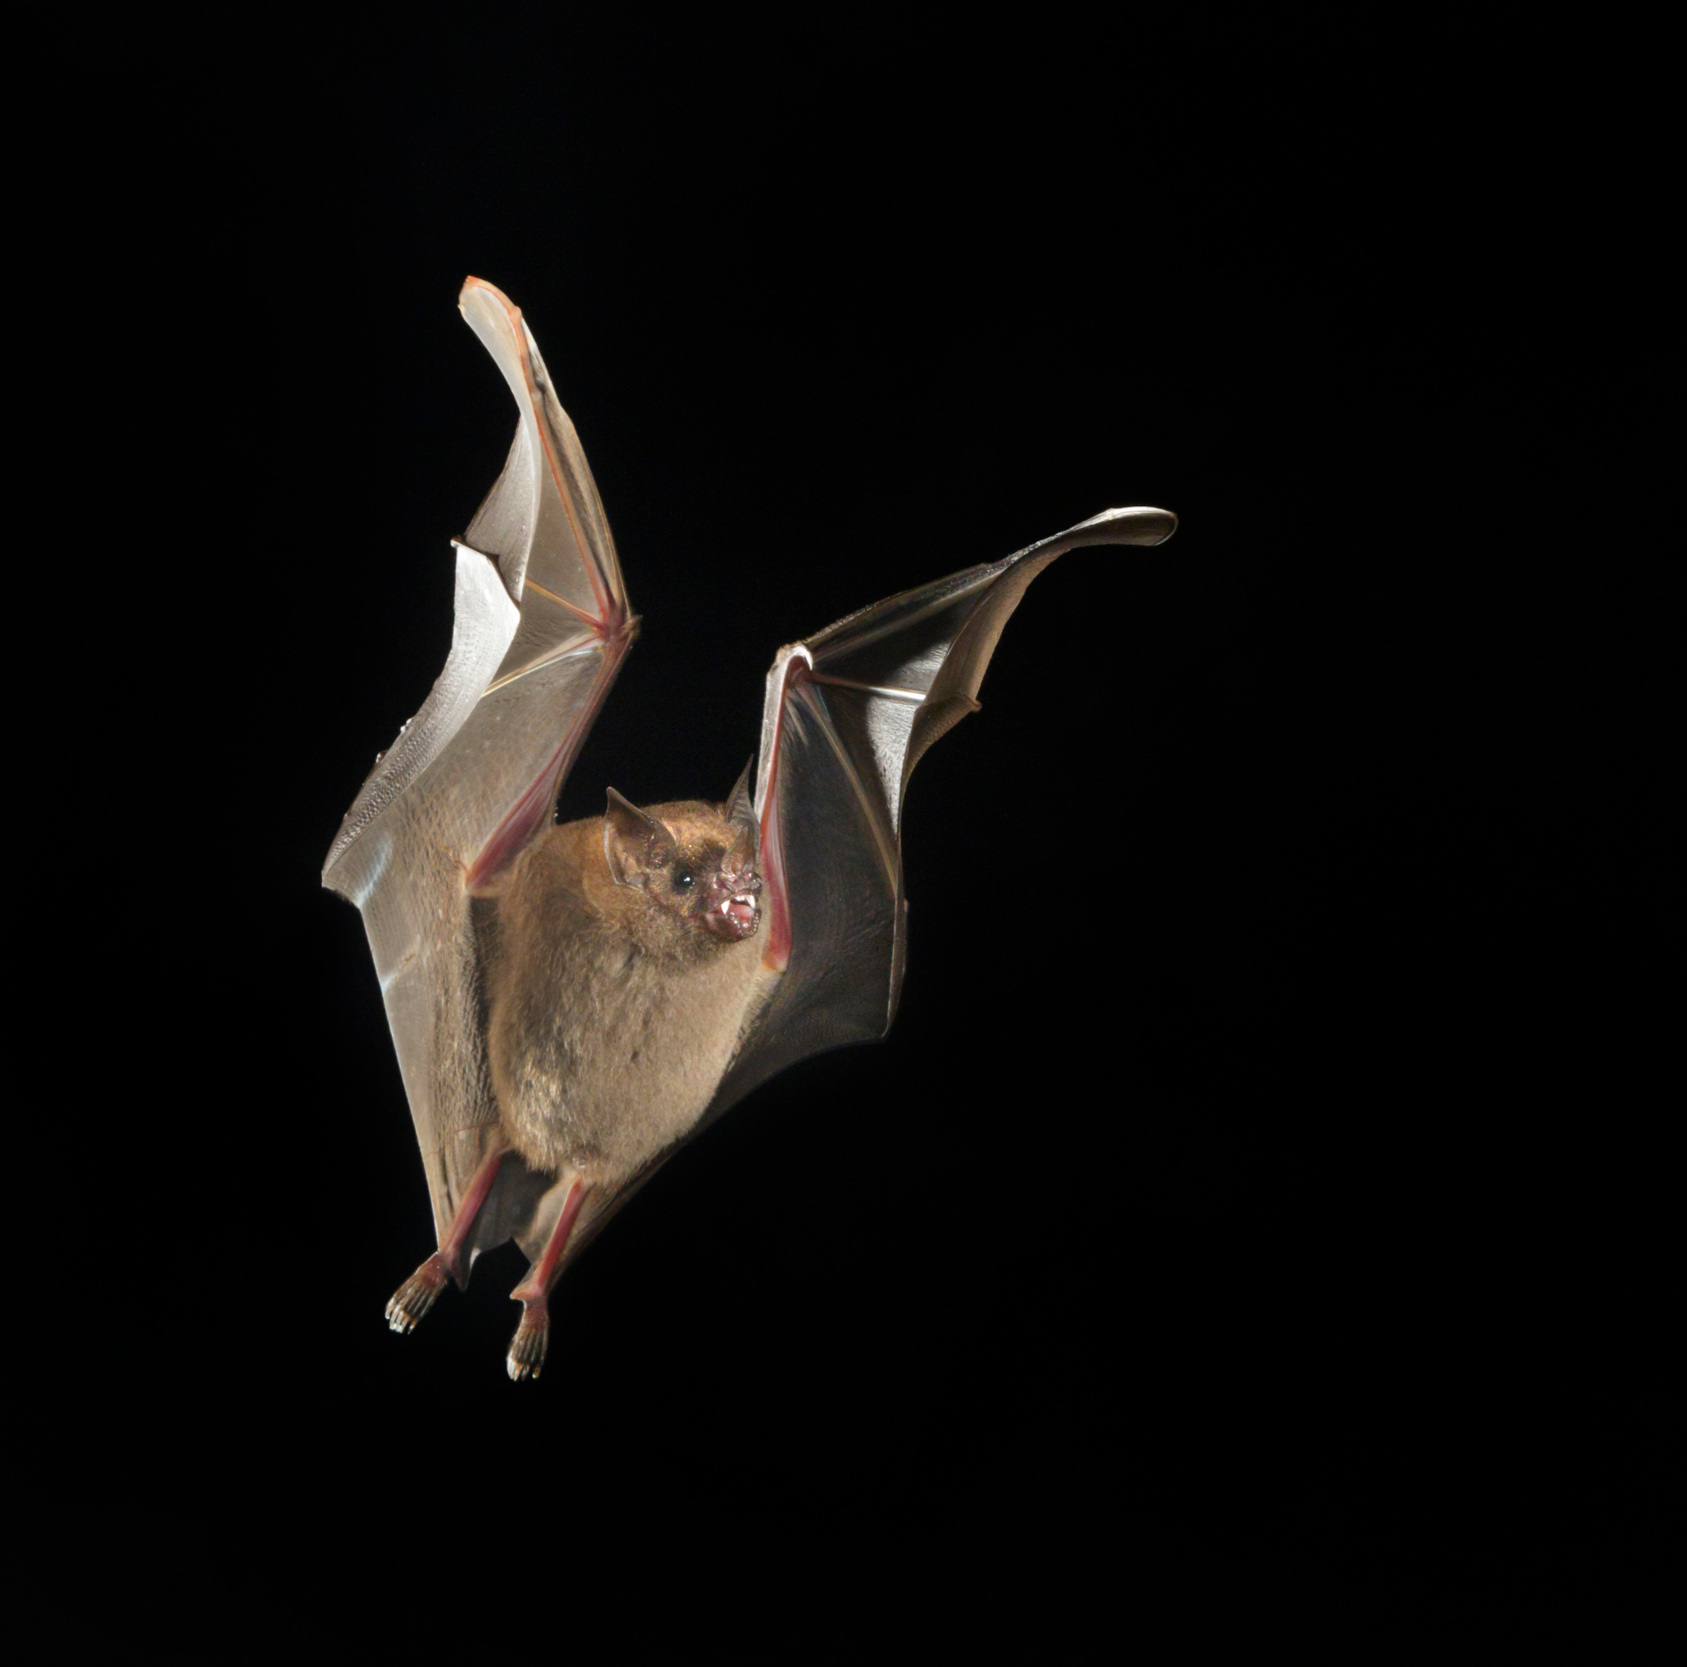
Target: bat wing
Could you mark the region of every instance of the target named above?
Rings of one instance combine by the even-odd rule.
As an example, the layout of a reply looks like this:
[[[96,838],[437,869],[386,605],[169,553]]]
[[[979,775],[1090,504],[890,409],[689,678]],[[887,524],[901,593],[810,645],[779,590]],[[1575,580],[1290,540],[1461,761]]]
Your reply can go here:
[[[555,396],[538,349],[518,310],[495,288],[471,277],[460,294],[460,311],[495,360],[515,396],[521,417],[504,469],[457,548],[454,632],[447,663],[424,705],[378,762],[347,814],[326,860],[322,882],[358,904],[366,926],[443,1241],[498,1125],[481,1024],[483,994],[471,907],[474,894],[490,884],[553,813],[558,791],[636,634],[608,524],[572,424]],[[509,1236],[514,1198],[484,1212],[471,1249]]]
[[[900,818],[909,777],[924,751],[978,705],[977,692],[1006,622],[1034,577],[1066,550],[1089,544],[1159,544],[1173,533],[1177,518],[1162,509],[1112,509],[1000,561],[972,568],[873,605],[780,652],[767,679],[755,803],[770,925],[763,965],[778,978],[709,1111],[710,1119],[778,1071],[816,1052],[884,1036],[895,1013],[903,975],[906,913],[900,850]]]

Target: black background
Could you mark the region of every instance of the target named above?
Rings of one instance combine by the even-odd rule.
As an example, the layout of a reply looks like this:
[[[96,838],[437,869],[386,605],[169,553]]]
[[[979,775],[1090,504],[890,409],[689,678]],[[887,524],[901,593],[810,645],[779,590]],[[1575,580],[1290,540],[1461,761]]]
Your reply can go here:
[[[368,38],[308,29],[276,86],[206,85],[180,160],[206,251],[172,329],[204,421],[211,534],[202,556],[236,674],[186,720],[222,767],[192,789],[198,885],[173,914],[194,997],[159,990],[196,1135],[168,1165],[168,1196],[211,1205],[148,1211],[176,1273],[124,1289],[118,1355],[152,1412],[137,1475],[239,1521],[302,1509],[356,1524],[396,1508],[452,1566],[486,1520],[573,1557],[588,1524],[774,1555],[837,1541],[869,1593],[958,1550],[980,1577],[1127,1606],[1171,1578],[1207,1587],[1211,1606],[1317,1632],[1353,1596],[1375,1641],[1491,1613],[1534,1616],[1551,1567],[1623,1577],[1652,1553],[1622,1513],[1565,1514],[1550,1563],[1502,1578],[1519,1517],[1589,1480],[1644,1491],[1658,1463],[1662,1226],[1605,1133],[1620,1072],[1592,1077],[1605,1034],[1558,1006],[1552,842],[1569,705],[1543,667],[1557,567],[1461,511],[1513,389],[1474,320],[1489,305],[1479,262],[1448,278],[1483,209],[1439,202],[1417,128],[1376,119],[1369,75],[1313,76],[1287,37],[1166,43],[1142,29],[963,43],[837,31],[800,43],[733,26],[577,25],[547,31]],[[432,1244],[426,1189],[358,915],[318,886],[321,858],[372,759],[423,700],[450,642],[451,549],[501,465],[515,416],[505,387],[453,306],[465,273],[498,283],[524,310],[593,464],[644,634],[563,795],[565,816],[594,812],[608,783],[637,800],[724,793],[755,744],[762,679],[774,649],[877,597],[1014,549],[1113,504],[1162,504],[1182,519],[1164,549],[1075,552],[1037,582],[1006,633],[974,716],[922,763],[904,825],[912,940],[903,1008],[887,1043],[813,1060],[766,1087],[668,1165],[558,1287],[550,1362],[536,1387],[503,1376],[520,1257],[496,1253],[407,1340],[386,1332],[382,1304]]]

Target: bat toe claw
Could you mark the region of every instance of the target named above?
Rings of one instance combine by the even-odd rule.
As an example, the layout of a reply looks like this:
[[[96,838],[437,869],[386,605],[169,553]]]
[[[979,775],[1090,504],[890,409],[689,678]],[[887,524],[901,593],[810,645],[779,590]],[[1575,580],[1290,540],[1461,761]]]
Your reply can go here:
[[[403,1284],[386,1305],[385,1316],[391,1330],[398,1335],[407,1335],[425,1317],[446,1281],[448,1274],[442,1257],[435,1253]]]
[[[545,1360],[548,1347],[548,1314],[543,1303],[525,1303],[523,1318],[512,1340],[507,1357],[507,1372],[512,1381],[522,1381],[530,1377],[537,1381]]]

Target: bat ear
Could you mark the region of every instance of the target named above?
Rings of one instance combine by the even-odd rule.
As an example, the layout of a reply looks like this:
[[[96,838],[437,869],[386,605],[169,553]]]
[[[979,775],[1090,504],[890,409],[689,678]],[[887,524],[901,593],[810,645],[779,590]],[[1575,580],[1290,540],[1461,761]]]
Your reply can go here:
[[[741,869],[755,858],[757,846],[758,828],[754,813],[750,783],[755,761],[753,756],[745,767],[724,806],[725,819],[732,825],[738,835],[729,854],[730,865]]]
[[[635,806],[610,787],[604,827],[604,848],[611,874],[619,885],[643,886],[648,870],[665,865],[674,857],[676,846],[672,834],[660,820]]]

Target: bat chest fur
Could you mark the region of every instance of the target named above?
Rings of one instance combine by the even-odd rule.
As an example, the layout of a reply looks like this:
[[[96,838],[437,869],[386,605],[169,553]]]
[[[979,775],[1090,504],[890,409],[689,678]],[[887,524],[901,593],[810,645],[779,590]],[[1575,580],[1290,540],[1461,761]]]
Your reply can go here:
[[[730,1061],[756,989],[760,954],[759,936],[686,963],[652,956],[611,934],[587,930],[555,938],[546,947],[542,975],[507,982],[508,999],[494,998],[491,1029],[493,1079],[506,1132],[528,1163],[554,1173],[570,1165],[595,1181],[625,1178],[689,1131],[707,1107]]]

